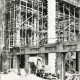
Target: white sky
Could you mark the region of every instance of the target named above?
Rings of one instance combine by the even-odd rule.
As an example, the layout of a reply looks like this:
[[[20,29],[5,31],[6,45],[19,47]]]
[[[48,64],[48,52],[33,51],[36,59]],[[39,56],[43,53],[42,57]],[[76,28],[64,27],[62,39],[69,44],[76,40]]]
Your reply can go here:
[[[54,43],[56,39],[49,39],[51,38],[55,38],[56,37],[55,30],[55,12],[56,14],[55,10],[56,12],[55,5],[56,4],[55,0],[48,0],[48,39],[49,37],[48,42],[50,43]]]

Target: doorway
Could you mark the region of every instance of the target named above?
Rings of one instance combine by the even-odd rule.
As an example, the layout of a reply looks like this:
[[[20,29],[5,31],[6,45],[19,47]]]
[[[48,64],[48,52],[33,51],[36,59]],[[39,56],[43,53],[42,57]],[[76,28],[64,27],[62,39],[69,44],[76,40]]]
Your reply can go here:
[[[18,58],[20,62],[18,63],[20,63],[19,66],[21,68],[25,68],[25,55],[19,55]]]

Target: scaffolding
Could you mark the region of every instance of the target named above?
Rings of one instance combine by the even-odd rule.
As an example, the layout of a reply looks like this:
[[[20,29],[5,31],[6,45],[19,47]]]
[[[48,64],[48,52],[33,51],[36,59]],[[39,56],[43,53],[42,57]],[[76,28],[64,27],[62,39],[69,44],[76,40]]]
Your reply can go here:
[[[4,32],[3,28],[4,28],[3,16],[3,12],[2,5],[3,1],[0,1],[0,52],[1,52],[4,45]]]
[[[62,2],[58,2],[57,0],[56,5],[56,32],[58,39],[59,42],[68,41],[76,40],[78,38],[79,34],[79,15],[80,17],[79,12],[79,8],[68,3]]]
[[[13,48],[11,47],[15,46],[19,46],[17,47],[21,46],[30,45],[34,45],[47,44],[47,35],[48,37],[47,32],[48,27],[47,24],[47,0],[42,0],[44,1],[40,0],[12,0],[8,1],[6,0],[5,9],[5,20],[6,18],[5,22],[6,26],[5,27],[5,34],[6,34],[5,38],[6,42],[5,40],[6,44],[5,42],[7,49]]]
[[[80,23],[80,12],[78,4],[78,0],[61,0],[63,1],[56,0],[56,33],[58,40],[57,38],[58,42],[63,42],[70,41],[68,42],[77,41],[78,40],[80,32],[80,27],[79,29]],[[77,58],[78,60],[77,53],[75,52],[67,52],[65,56],[66,56],[65,64],[66,68],[66,70],[65,68],[66,72],[73,74],[71,73],[77,73],[78,72],[77,67],[78,67],[77,63],[78,65]],[[73,2],[70,2],[71,1]]]

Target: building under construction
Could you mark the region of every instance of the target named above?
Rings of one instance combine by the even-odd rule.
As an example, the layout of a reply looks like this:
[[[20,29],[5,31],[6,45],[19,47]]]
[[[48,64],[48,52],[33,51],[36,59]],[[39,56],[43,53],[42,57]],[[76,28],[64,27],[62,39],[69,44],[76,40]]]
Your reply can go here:
[[[22,53],[24,54],[25,52],[25,48],[22,48],[26,46],[41,45],[47,44],[48,40],[48,29],[47,22],[48,24],[47,17],[47,0],[3,0],[2,2],[1,0],[3,11],[2,9],[3,18],[2,18],[4,25],[3,24],[4,40],[4,45],[5,43],[3,50],[3,54],[2,52],[3,58],[2,58],[3,63],[8,63],[6,64],[10,63],[9,64],[7,67],[11,69],[12,68],[16,68],[16,64],[15,59],[16,60],[13,53],[15,53],[15,50],[20,53],[17,57],[18,57],[18,60],[20,57],[21,63],[20,68],[24,68],[26,66],[25,61],[27,61],[26,64],[28,61],[29,60],[25,60],[25,56],[26,55],[22,55]],[[5,59],[7,58],[11,58],[7,61]],[[3,57],[6,56],[6,58]],[[2,65],[5,66],[5,64]]]
[[[66,1],[68,0],[61,0],[63,1],[59,0],[61,1],[56,1],[56,31],[58,38],[59,42],[67,41],[70,40],[68,41],[73,41],[77,39],[79,36],[79,31],[80,33],[79,28],[79,24],[80,26],[79,19],[80,15],[79,11],[80,11],[79,9],[80,5],[79,6],[80,1],[76,0],[72,0]]]
[[[28,71],[27,72],[31,73],[30,71],[31,62],[34,60],[30,58],[33,57],[34,57],[37,62],[35,55],[39,61],[41,57],[42,58],[43,66],[46,65],[48,65],[48,53],[53,53],[51,52],[58,54],[56,55],[55,66],[55,73],[57,74],[58,78],[58,79],[65,80],[65,76],[64,74],[65,72],[68,73],[68,76],[72,74],[72,79],[70,77],[70,80],[74,80],[74,79],[79,80],[80,78],[80,62],[79,58],[80,56],[79,54],[80,50],[78,50],[80,45],[79,39],[80,33],[80,27],[79,29],[80,23],[80,1],[78,0],[57,0],[55,1],[56,5],[55,4],[56,8],[55,12],[56,14],[55,22],[56,36],[57,40],[56,43],[48,45],[48,26],[49,28],[48,23],[48,12],[47,6],[48,4],[47,0],[6,0],[2,2],[4,4],[2,12],[3,14],[3,28],[5,36],[4,37],[4,41],[5,47],[4,45],[2,56],[6,55],[7,60],[5,59],[2,61],[9,63],[7,68],[10,69],[24,68]],[[17,63],[21,62],[20,63],[20,64]],[[46,43],[47,45],[45,45]],[[77,49],[76,47],[77,45]],[[64,58],[65,56],[65,60]],[[74,74],[76,75],[73,75]]]
[[[56,27],[57,42],[66,42],[64,43],[68,42],[66,41],[74,43],[75,40],[77,42],[79,38],[80,34],[80,0],[56,0],[56,25],[55,29]],[[79,68],[80,64],[79,66],[79,54],[78,53],[74,51],[75,52],[68,52],[70,51],[66,52],[65,61],[65,67],[66,65],[65,69],[67,73],[69,73],[68,77],[70,74],[75,74],[80,73],[79,70],[80,72]],[[74,80],[76,78],[72,79]],[[71,78],[70,80],[72,80]],[[69,46],[68,47],[69,49]]]
[[[9,1],[5,0],[5,9],[3,13],[4,13],[5,23],[6,24],[5,27],[5,41],[6,39],[5,44],[6,44],[5,47],[7,49],[9,49],[15,46],[18,47],[28,45],[34,45],[43,44],[47,44],[47,29],[48,31],[47,22],[47,1],[45,0],[41,1],[43,0],[7,0]]]

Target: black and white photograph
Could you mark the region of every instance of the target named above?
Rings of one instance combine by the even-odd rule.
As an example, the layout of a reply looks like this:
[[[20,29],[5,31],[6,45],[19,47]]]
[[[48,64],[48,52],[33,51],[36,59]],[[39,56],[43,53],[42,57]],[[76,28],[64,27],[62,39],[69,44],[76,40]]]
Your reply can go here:
[[[80,0],[0,0],[0,80],[80,80]]]

